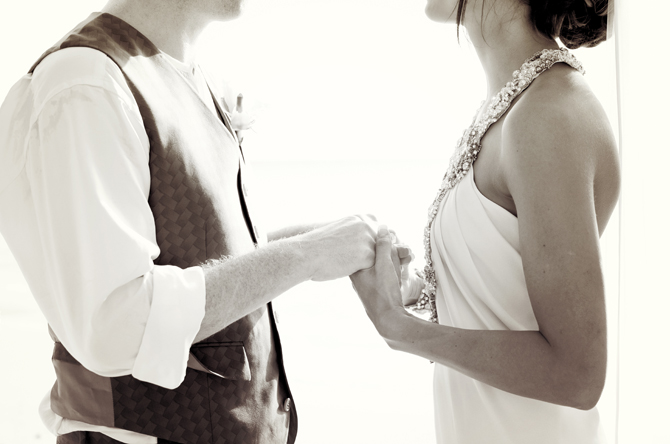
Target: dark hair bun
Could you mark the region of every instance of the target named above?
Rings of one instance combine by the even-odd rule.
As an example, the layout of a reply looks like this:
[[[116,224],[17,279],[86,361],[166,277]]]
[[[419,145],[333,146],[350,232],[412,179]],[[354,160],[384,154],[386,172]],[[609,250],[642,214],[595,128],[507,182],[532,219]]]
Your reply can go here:
[[[591,47],[598,45],[606,39],[607,35],[608,0],[526,0],[531,9],[530,18],[538,30],[552,38],[559,38],[567,48],[574,49],[584,46]]]

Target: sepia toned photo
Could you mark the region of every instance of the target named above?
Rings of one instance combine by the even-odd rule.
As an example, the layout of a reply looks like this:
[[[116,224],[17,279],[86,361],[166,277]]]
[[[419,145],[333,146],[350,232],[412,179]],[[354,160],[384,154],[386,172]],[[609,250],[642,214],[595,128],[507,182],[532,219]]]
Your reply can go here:
[[[491,444],[670,444],[666,313],[670,312],[667,181],[670,147],[661,134],[668,118],[667,64],[661,46],[670,6],[661,1],[601,0],[145,0],[39,1],[0,5],[4,60],[0,91],[0,444]]]

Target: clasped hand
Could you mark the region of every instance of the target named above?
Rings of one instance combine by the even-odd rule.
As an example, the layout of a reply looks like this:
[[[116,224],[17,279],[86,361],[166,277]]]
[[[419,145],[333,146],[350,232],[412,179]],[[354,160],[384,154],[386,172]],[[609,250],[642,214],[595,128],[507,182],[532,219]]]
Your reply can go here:
[[[310,279],[316,281],[336,279],[345,276],[351,276],[356,289],[362,286],[355,283],[364,280],[367,286],[373,287],[373,280],[385,280],[401,289],[402,300],[405,305],[411,305],[418,297],[421,284],[414,275],[409,273],[409,265],[414,257],[410,249],[399,241],[395,233],[384,226],[379,226],[373,215],[358,215],[344,218],[309,231],[295,238],[300,241],[301,248],[311,252]],[[387,236],[390,250],[381,253],[388,261],[376,263],[377,251],[380,247],[379,240],[385,243]],[[379,229],[385,233],[380,238]],[[383,268],[382,264],[391,267],[388,269]]]
[[[405,245],[398,243],[395,235],[384,225],[379,225],[377,233],[375,252],[375,263],[372,267],[358,271],[350,276],[354,288],[361,300],[368,315],[377,329],[382,333],[381,329],[388,314],[404,312],[404,306],[413,303],[418,296],[416,277],[409,275],[409,264],[413,258],[411,251]]]

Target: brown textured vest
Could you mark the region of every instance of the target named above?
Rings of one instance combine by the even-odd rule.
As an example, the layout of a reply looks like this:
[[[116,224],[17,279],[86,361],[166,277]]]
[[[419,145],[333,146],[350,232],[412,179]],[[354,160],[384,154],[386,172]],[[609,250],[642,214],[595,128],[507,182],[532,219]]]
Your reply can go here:
[[[242,175],[243,158],[237,141],[226,126],[228,120],[215,93],[213,97],[220,114],[217,118],[182,76],[147,38],[125,22],[109,14],[94,13],[43,55],[30,70],[31,73],[44,57],[60,49],[71,47],[89,47],[103,52],[120,67],[138,105],[150,143],[150,164],[151,182],[149,203],[155,218],[157,243],[161,251],[154,264],[191,267],[225,255],[237,256],[254,250],[258,235],[248,212]],[[297,430],[297,418],[294,404],[286,401],[291,396],[284,371],[280,344],[272,309],[268,304],[192,347],[185,379],[177,389],[170,390],[127,376],[106,378],[84,369],[56,338],[53,360],[57,377],[51,396],[52,410],[63,417],[97,425],[120,428],[183,444],[275,444],[294,443]]]

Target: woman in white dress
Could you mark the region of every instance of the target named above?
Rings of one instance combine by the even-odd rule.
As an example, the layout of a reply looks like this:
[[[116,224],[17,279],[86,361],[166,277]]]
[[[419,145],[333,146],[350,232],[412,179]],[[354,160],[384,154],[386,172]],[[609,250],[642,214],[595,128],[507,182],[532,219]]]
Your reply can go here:
[[[385,227],[380,228],[376,266],[351,278],[374,325],[392,348],[435,361],[434,386],[436,436],[440,444],[575,444],[604,442],[596,406],[604,384],[607,359],[605,305],[599,239],[618,201],[620,174],[614,137],[605,113],[583,78],[581,65],[558,41],[571,48],[596,45],[606,38],[608,0],[428,0],[427,15],[435,21],[456,22],[465,27],[486,74],[489,94],[459,143],[429,215],[426,231],[426,269],[416,277],[403,273],[401,291],[393,266],[391,246]],[[409,315],[403,306],[413,304],[431,311],[433,323]]]

